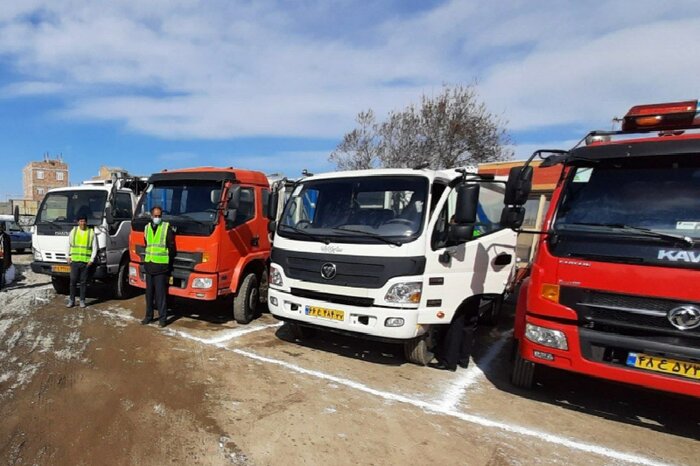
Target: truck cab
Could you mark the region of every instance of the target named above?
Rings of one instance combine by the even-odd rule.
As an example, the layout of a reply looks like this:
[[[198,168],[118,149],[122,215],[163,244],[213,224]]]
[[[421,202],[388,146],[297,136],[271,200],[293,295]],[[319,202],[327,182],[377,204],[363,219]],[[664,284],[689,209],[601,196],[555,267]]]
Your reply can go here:
[[[173,255],[169,294],[190,299],[210,301],[233,294],[233,316],[238,323],[248,323],[255,315],[265,294],[270,247],[268,232],[268,221],[265,214],[270,196],[269,185],[264,173],[231,168],[201,167],[155,173],[148,180],[148,184],[136,208],[130,240],[130,253],[129,282],[136,287],[145,288],[145,272],[144,268],[145,248],[144,230],[150,219],[151,208],[158,206],[163,210],[163,221],[169,223],[175,232],[176,250]]]
[[[304,177],[296,183],[278,222],[272,224],[275,235],[271,258],[268,306],[274,316],[289,323],[296,335],[303,338],[316,328],[366,338],[380,339],[402,344],[408,361],[424,365],[432,360],[437,326],[448,324],[466,299],[501,296],[514,263],[516,233],[499,225],[505,190],[505,180],[478,174],[475,167],[456,170],[382,169],[331,173]]]
[[[541,166],[563,164],[563,172],[552,198],[529,279],[523,284],[516,308],[512,381],[517,387],[532,388],[538,366],[547,366],[605,379],[693,396],[700,396],[700,245],[700,133],[700,115],[696,101],[634,106],[625,116],[621,131],[593,131],[575,148],[545,157]],[[517,220],[519,207],[514,204],[509,217]],[[527,185],[526,176],[520,176],[523,185]],[[519,169],[511,177],[519,178]]]
[[[91,277],[111,284],[115,295],[120,299],[129,296],[128,277],[128,240],[131,229],[131,219],[137,199],[136,195],[140,181],[136,179],[116,179],[110,180],[87,181],[79,186],[53,189],[48,191],[41,203],[32,228],[32,243],[33,261],[30,266],[34,272],[50,275],[55,291],[60,294],[68,294],[70,269],[68,262],[69,254],[69,243],[68,236],[72,228],[77,225],[77,219],[80,214],[86,214],[89,228],[94,228],[98,251]]]

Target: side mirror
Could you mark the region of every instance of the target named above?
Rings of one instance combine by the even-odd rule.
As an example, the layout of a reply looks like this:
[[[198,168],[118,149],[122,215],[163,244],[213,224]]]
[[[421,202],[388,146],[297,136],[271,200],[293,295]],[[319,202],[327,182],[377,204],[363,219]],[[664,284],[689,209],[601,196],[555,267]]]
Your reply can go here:
[[[526,167],[515,167],[511,168],[506,186],[504,201],[504,205],[516,205],[521,206],[525,204],[528,199],[532,187],[533,169],[530,165]]]
[[[230,187],[227,196],[227,201],[228,205],[227,208],[234,211],[239,208],[241,191],[241,185],[235,185]]]
[[[266,215],[271,222],[275,220],[277,215],[279,198],[279,191],[274,191],[269,197]]]
[[[15,206],[13,213],[13,216],[15,223],[19,224],[19,206]]]
[[[457,193],[456,208],[455,212],[454,223],[461,226],[468,224],[474,224],[476,221],[480,188],[480,185],[476,184],[461,184],[456,187]]]
[[[111,225],[114,221],[113,212],[112,206],[110,202],[107,202],[105,206],[105,219],[107,223]]]
[[[525,208],[521,206],[506,206],[502,211],[500,222],[501,226],[505,228],[517,229],[521,227],[525,217]]]
[[[451,242],[456,243],[460,243],[468,241],[472,239],[474,230],[474,223],[470,224],[453,224],[449,225],[448,234],[448,238]]]

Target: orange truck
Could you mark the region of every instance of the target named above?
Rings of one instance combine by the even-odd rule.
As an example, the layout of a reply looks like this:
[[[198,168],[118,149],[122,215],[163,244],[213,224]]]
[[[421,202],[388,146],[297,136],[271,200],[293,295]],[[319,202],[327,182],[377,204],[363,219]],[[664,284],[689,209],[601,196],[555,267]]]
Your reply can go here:
[[[151,175],[135,210],[129,242],[130,261],[129,270],[129,284],[139,288],[145,288],[145,276],[143,265],[145,254],[144,228],[150,220],[150,210],[157,205],[163,209],[163,220],[174,228],[176,251],[172,262],[169,295],[198,300],[210,301],[233,294],[233,317],[239,323],[247,323],[255,316],[258,306],[266,295],[268,265],[271,247],[268,232],[267,206],[270,199],[270,189],[266,176],[260,172],[231,168],[202,167],[161,172]]]

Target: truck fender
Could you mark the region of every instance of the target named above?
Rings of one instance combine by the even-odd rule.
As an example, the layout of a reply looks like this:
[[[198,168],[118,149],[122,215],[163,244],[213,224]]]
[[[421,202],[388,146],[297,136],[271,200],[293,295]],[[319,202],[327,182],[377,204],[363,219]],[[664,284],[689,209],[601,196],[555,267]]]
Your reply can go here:
[[[234,269],[231,284],[230,290],[233,294],[237,294],[240,283],[249,269],[250,268],[261,274],[265,271],[265,265],[268,261],[269,253],[265,252],[251,254],[240,260]]]
[[[529,289],[530,277],[526,277],[522,282],[518,294],[516,305],[514,327],[514,339],[520,339],[524,336],[525,326],[525,321],[527,309],[527,301]]]

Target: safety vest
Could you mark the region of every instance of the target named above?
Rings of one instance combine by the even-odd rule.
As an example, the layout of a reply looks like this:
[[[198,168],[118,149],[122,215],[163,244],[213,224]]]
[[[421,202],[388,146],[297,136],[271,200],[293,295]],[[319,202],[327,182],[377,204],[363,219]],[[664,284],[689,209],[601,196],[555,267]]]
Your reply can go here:
[[[145,230],[146,252],[144,261],[159,264],[168,264],[170,259],[169,255],[169,251],[166,243],[169,226],[169,222],[164,222],[159,226],[157,226],[155,233],[153,230],[150,223],[147,224]]]
[[[70,258],[72,262],[80,262],[89,263],[92,255],[94,236],[94,230],[91,228],[86,228],[86,230],[82,230],[78,227],[74,227],[71,231],[69,236],[70,252]]]

